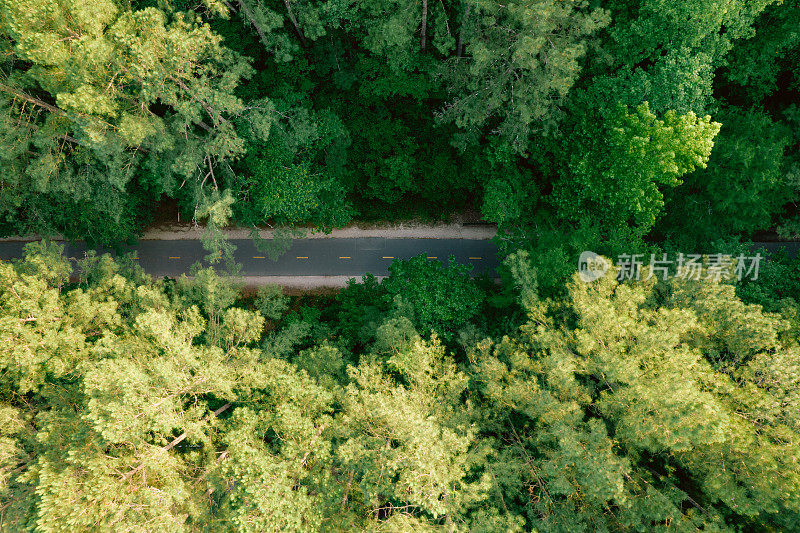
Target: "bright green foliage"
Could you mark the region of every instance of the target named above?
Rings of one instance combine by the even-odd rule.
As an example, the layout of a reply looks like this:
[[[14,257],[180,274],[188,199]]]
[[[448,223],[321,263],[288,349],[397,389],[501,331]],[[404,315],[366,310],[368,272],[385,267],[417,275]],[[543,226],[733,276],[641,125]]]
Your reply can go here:
[[[176,531],[405,531],[760,530],[792,530],[799,519],[800,352],[796,329],[783,317],[737,299],[733,285],[683,280],[617,283],[614,269],[590,285],[574,277],[565,299],[540,300],[536,274],[524,252],[509,258],[510,286],[526,315],[522,325],[489,337],[473,317],[462,329],[457,352],[433,334],[422,339],[409,317],[417,288],[411,285],[352,284],[329,309],[305,306],[283,318],[278,328],[265,336],[263,315],[234,306],[236,292],[211,270],[199,271],[194,281],[156,282],[107,256],[86,258],[78,284],[67,284],[70,268],[53,245],[31,244],[23,261],[0,264],[0,499],[4,507],[0,528],[11,531],[140,530]],[[447,283],[446,269],[425,259],[398,263],[394,271]],[[374,326],[336,320],[371,304],[375,309]],[[275,300],[275,290],[265,290],[261,300]],[[399,287],[393,309],[386,296]]]
[[[208,288],[196,292],[203,310],[182,300],[169,301],[161,286],[146,280],[140,285],[120,276],[114,263],[102,258],[106,276],[95,275],[83,288],[58,291],[63,268],[52,256],[32,253],[20,265],[0,264],[0,334],[6,341],[0,355],[4,369],[3,391],[4,465],[14,465],[2,487],[4,529],[19,530],[28,525],[42,531],[153,529],[160,531],[187,531],[202,523],[217,529],[250,531],[248,523],[270,524],[279,531],[293,524],[318,524],[317,514],[303,507],[304,492],[295,489],[306,478],[313,462],[297,457],[327,453],[318,433],[327,426],[328,398],[307,377],[283,361],[262,359],[260,351],[246,347],[262,336],[262,316],[232,307]],[[235,402],[219,415],[235,410],[230,420],[218,420],[208,411],[224,407],[225,402]],[[268,441],[254,438],[260,428],[273,435]],[[269,477],[271,490],[260,490],[258,480]],[[220,323],[214,336],[205,328],[216,320]],[[187,439],[175,444],[172,438],[185,431]]]
[[[589,285],[574,277],[578,254],[587,249],[606,255],[691,251],[747,253],[747,237],[778,224],[783,236],[800,234],[795,202],[800,190],[798,0],[641,0],[489,2],[258,0],[0,0],[0,235],[35,231],[114,244],[136,236],[163,197],[178,201],[182,219],[205,223],[203,242],[214,268],[193,267],[191,277],[153,281],[133,261],[88,254],[75,274],[54,244],[30,243],[24,260],[0,266],[0,531],[794,531],[800,521],[800,322],[798,261],[782,258],[762,265],[759,279],[736,283],[678,280],[617,283],[614,270]],[[466,207],[499,224],[502,286],[468,277],[468,267],[419,258],[394,262],[385,281],[367,275],[333,297],[315,294],[291,300],[277,286],[260,290],[250,310],[238,305],[238,288],[216,269],[234,250],[221,231],[229,224],[275,228],[274,238],[257,244],[273,258],[288,247],[300,224],[327,231],[354,219],[443,218]]]
[[[231,205],[235,202],[228,189],[221,194],[215,189],[211,194],[201,199],[196,211],[196,217],[200,219],[207,219],[201,239],[203,248],[210,253],[205,258],[208,263],[213,265],[224,259],[230,267],[234,264],[233,253],[236,247],[228,241],[223,232],[223,228],[229,223],[232,213]]]
[[[576,278],[570,289],[570,302],[532,302],[527,305],[530,321],[517,339],[481,343],[471,355],[482,396],[496,411],[495,432],[511,436],[490,465],[506,506],[520,509],[535,528],[543,530],[614,529],[657,530],[669,523],[680,528],[717,528],[738,523],[757,528],[786,527],[798,519],[798,469],[793,464],[799,452],[791,436],[791,409],[772,407],[788,400],[780,386],[767,385],[772,379],[793,390],[799,353],[795,338],[787,344],[778,344],[776,335],[787,326],[779,318],[737,301],[731,286],[694,282],[675,283],[667,290],[645,283],[618,285],[611,270],[603,279],[587,285]],[[565,304],[572,317],[563,328],[555,322]],[[775,352],[782,354],[780,368],[772,361]]]
[[[386,356],[395,355],[413,346],[415,342],[421,339],[410,319],[404,316],[395,317],[387,319],[383,324],[378,327],[375,333],[375,341],[371,349],[373,353]]]
[[[13,55],[4,60],[2,82],[2,134],[15,149],[3,151],[5,195],[2,208],[7,218],[17,218],[16,210],[34,210],[20,218],[21,228],[57,229],[35,215],[39,194],[62,206],[90,204],[77,210],[78,217],[112,218],[131,217],[125,195],[143,186],[156,194],[174,194],[183,181],[194,183],[186,189],[195,194],[204,183],[217,187],[215,175],[224,164],[242,153],[243,145],[231,122],[231,117],[250,113],[234,93],[240,80],[253,74],[247,61],[221,45],[221,39],[187,12],[168,16],[158,9],[126,10],[112,0],[69,2],[49,0],[42,2],[3,2],[0,6],[0,31],[12,44]],[[105,229],[88,234],[104,241],[110,236]]]
[[[568,175],[556,184],[554,199],[561,217],[568,220],[575,220],[588,210],[603,227],[624,227],[631,225],[643,235],[654,225],[663,208],[663,194],[660,187],[674,187],[681,183],[681,177],[698,167],[704,167],[714,144],[713,140],[721,125],[711,121],[709,116],[698,118],[691,112],[680,116],[669,110],[662,119],[657,118],[646,103],[631,111],[622,105],[607,119],[601,132],[597,132],[597,124],[589,119],[584,121],[579,132],[570,138]]]
[[[242,404],[220,430],[227,457],[220,464],[209,483],[218,495],[219,507],[214,519],[218,528],[243,532],[320,530],[323,516],[311,495],[314,486],[330,475],[324,470],[330,451],[330,441],[321,435],[330,426],[331,394],[313,383],[306,375],[287,363],[273,359],[263,362],[263,380],[250,401]]]
[[[402,382],[391,379],[383,365],[364,363],[350,370],[352,382],[348,387],[340,423],[346,439],[337,451],[337,455],[357,490],[350,496],[369,508],[388,510],[404,502],[413,510],[437,518],[445,516],[451,519],[467,506],[482,500],[482,487],[487,480],[471,483],[465,478],[471,467],[481,456],[470,450],[475,431],[469,428],[466,409],[458,406],[458,398],[467,386],[467,376],[457,370],[453,361],[444,356],[442,345],[434,340],[429,344],[418,341],[411,347],[387,359],[387,366]]]
[[[216,343],[218,341],[225,310],[233,304],[237,295],[236,289],[231,283],[229,279],[219,276],[212,266],[205,268],[194,268],[192,280],[184,275],[177,279],[173,286],[169,287],[172,291],[172,299],[178,307],[184,308],[192,306],[196,306],[208,318],[207,337],[209,342]]]
[[[205,223],[203,242],[214,268],[195,267],[190,277],[154,282],[132,261],[88,254],[76,281],[58,246],[33,243],[21,261],[0,266],[0,530],[23,531],[793,531],[800,522],[800,318],[798,261],[767,262],[759,279],[736,284],[676,280],[617,283],[613,271],[590,285],[573,278],[579,252],[588,250],[610,255],[696,249],[745,252],[738,240],[777,223],[786,236],[797,232],[795,197],[800,193],[798,82],[797,0],[643,0],[486,2],[261,0],[0,0],[0,235],[35,230],[113,244],[136,236],[162,196],[178,201],[182,218]],[[485,219],[499,224],[503,287],[468,277],[468,267],[418,258],[394,262],[385,281],[367,275],[335,296],[306,295],[292,302],[277,286],[260,290],[250,311],[238,305],[238,288],[215,269],[234,252],[221,230],[230,223],[276,229],[272,241],[258,241],[272,258],[287,248],[300,224],[328,231],[355,218],[442,218],[465,207],[479,207]]]

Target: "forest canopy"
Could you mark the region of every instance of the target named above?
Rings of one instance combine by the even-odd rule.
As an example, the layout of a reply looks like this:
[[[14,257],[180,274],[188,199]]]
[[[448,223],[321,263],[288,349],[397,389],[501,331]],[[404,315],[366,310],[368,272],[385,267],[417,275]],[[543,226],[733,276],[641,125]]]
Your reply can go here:
[[[800,509],[800,259],[775,253],[747,278],[622,275],[617,264],[589,283],[578,271],[581,251],[611,266],[610,259],[693,254],[707,265],[713,256],[745,257],[757,237],[800,239],[800,0],[418,0],[0,0],[0,237],[37,234],[20,259],[0,262],[0,531],[105,531],[380,531],[505,532],[640,531],[799,531]],[[301,227],[329,231],[356,222],[438,221],[466,213],[497,227],[498,279],[473,275],[468,266],[425,256],[393,261],[383,280],[367,273],[338,292],[289,294],[277,285],[247,290],[219,267],[233,257],[223,227],[276,228],[275,255]],[[131,243],[175,205],[182,220],[206,224],[201,243],[210,255],[188,275],[153,279],[130,257],[89,254],[75,263],[49,237],[112,246]]]
[[[574,276],[563,300],[541,299],[526,252],[511,255],[515,303],[503,311],[486,299],[453,323],[453,335],[429,334],[430,314],[451,312],[446,298],[420,300],[410,280],[449,283],[461,293],[493,294],[486,286],[458,271],[421,270],[413,261],[401,262],[386,280],[353,283],[334,299],[304,297],[288,305],[279,290],[262,289],[255,300],[238,298],[236,288],[209,268],[190,278],[154,281],[132,262],[91,255],[80,264],[80,276],[69,281],[71,268],[54,245],[33,243],[22,260],[0,264],[0,444],[2,527],[10,531],[350,531],[357,530],[414,531],[741,530],[793,530],[800,519],[800,449],[800,355],[798,314],[770,312],[737,296],[734,285],[704,280],[618,282],[613,271],[591,285]]]
[[[213,194],[233,197],[232,222],[245,227],[312,225],[327,231],[355,220],[437,219],[468,209],[478,210],[486,221],[497,223],[509,249],[528,248],[581,227],[592,227],[606,245],[603,254],[665,240],[696,249],[710,240],[750,237],[755,231],[779,228],[787,237],[797,233],[798,59],[800,8],[795,0],[661,2],[657,0],[595,1],[525,0],[515,3],[441,1],[171,0],[1,0],[0,5],[0,139],[3,144],[0,183],[0,235],[39,233],[109,245],[134,240],[158,213],[162,201],[177,201],[184,220],[195,220]]]

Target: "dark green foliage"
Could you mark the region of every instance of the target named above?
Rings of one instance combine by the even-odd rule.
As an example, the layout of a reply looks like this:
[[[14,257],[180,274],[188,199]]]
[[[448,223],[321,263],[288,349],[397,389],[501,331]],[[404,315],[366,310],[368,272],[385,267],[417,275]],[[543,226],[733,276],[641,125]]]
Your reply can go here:
[[[453,97],[442,112],[441,119],[455,122],[464,132],[459,143],[476,142],[487,128],[493,128],[511,148],[521,153],[527,150],[531,130],[553,131],[559,122],[561,110],[558,104],[563,100],[580,74],[580,68],[590,37],[609,22],[608,13],[602,9],[590,8],[588,2],[582,1],[565,3],[546,0],[529,0],[507,5],[491,2],[475,4],[471,13],[465,13],[462,30],[465,35],[464,53],[469,58],[455,57],[446,62],[442,76]]]
[[[260,313],[266,318],[273,320],[279,320],[288,309],[289,299],[283,292],[282,287],[275,285],[266,285],[258,289],[256,301],[256,306]]]
[[[338,318],[339,327],[345,339],[359,339],[359,343],[372,343],[385,319],[402,317],[414,325],[415,331],[427,336],[434,332],[446,340],[453,340],[456,333],[480,313],[484,300],[484,295],[476,282],[469,277],[470,266],[458,264],[452,256],[446,266],[440,261],[427,259],[425,255],[420,255],[408,260],[395,260],[390,267],[390,275],[379,283],[373,275],[365,276],[360,284],[351,279],[347,288],[337,296],[340,307]]]
[[[337,301],[339,305],[339,311],[337,319],[339,329],[345,341],[356,344],[361,348],[366,344],[372,342],[379,324],[389,307],[385,289],[372,274],[367,274],[359,284],[355,279],[349,280],[348,287],[337,295]]]
[[[748,235],[760,229],[769,227],[773,215],[780,211],[782,205],[791,198],[792,192],[785,151],[790,142],[789,129],[785,126],[773,121],[763,113],[729,111],[719,116],[723,126],[717,138],[706,168],[697,170],[686,177],[683,184],[668,193],[667,216],[662,223],[671,240],[691,247],[731,235],[740,234]],[[693,221],[690,225],[681,221]]]
[[[451,256],[446,267],[439,260],[428,260],[424,254],[405,261],[394,261],[390,267],[390,275],[382,283],[389,297],[396,301],[397,296],[401,299],[400,305],[407,305],[409,317],[420,333],[426,336],[434,332],[448,340],[473,317],[480,312],[483,296],[477,286],[469,277],[470,267],[456,263]]]
[[[738,39],[749,37],[754,33],[751,26],[759,13],[767,6],[776,2],[769,0],[742,2],[735,0],[694,0],[683,2],[672,2],[665,0],[611,0],[604,3],[611,12],[612,23],[604,40],[590,67],[593,77],[587,84],[586,95],[592,100],[588,107],[611,109],[617,102],[634,107],[643,101],[648,101],[657,115],[672,110],[681,115],[691,111],[702,117],[716,106],[712,96],[715,69],[723,65],[727,54]]]
[[[374,0],[352,4],[340,1],[172,0],[31,3],[6,0],[0,5],[0,104],[3,174],[0,180],[0,233],[40,231],[107,244],[133,239],[152,216],[147,207],[163,196],[177,199],[185,218],[195,219],[209,199],[230,191],[232,221],[248,227],[312,225],[327,232],[354,219],[443,218],[466,207],[481,207],[485,219],[496,222],[514,250],[542,233],[567,234],[577,227],[597,226],[602,240],[628,240],[631,247],[640,247],[642,239],[699,241],[749,233],[780,222],[786,235],[796,233],[795,213],[782,209],[798,195],[796,149],[800,142],[791,103],[797,96],[797,2],[706,0],[679,3],[651,0],[564,3],[535,0],[515,4]],[[682,223],[695,219],[702,228],[687,236]]]
[[[764,99],[773,95],[781,89],[785,89],[787,85],[796,91],[800,88],[800,71],[798,71],[800,47],[800,33],[796,30],[800,22],[800,4],[795,0],[789,0],[782,2],[777,2],[767,7],[757,21],[755,35],[739,43],[731,50],[728,68],[724,72],[725,79],[732,84],[740,86],[746,93],[746,97],[754,103],[763,103]]]

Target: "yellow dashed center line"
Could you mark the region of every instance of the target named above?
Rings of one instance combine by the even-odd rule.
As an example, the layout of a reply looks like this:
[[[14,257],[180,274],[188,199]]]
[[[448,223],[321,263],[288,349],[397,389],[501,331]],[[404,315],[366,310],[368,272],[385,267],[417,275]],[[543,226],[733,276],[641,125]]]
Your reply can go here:
[[[308,256],[297,256],[297,259],[308,259]]]
[[[394,259],[394,257],[392,256],[384,256],[381,258],[386,259]]]
[[[427,259],[438,259],[438,257],[436,256],[428,256]]]
[[[351,259],[351,257],[349,256],[340,256],[339,259]]]
[[[179,256],[175,257],[177,256],[170,256],[169,259],[180,259],[180,257]]]
[[[265,256],[253,256],[254,259],[265,259]]]
[[[469,257],[470,260],[480,260],[483,258],[479,257]]]

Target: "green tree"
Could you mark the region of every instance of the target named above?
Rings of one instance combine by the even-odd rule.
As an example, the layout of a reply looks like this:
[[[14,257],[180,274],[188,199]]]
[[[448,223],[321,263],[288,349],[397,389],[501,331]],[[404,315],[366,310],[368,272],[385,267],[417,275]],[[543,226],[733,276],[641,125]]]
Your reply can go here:
[[[0,263],[0,330],[7,341],[0,352],[2,369],[2,457],[5,476],[0,492],[6,510],[1,527],[12,531],[31,526],[43,531],[100,530],[154,528],[163,531],[189,531],[197,524],[223,529],[264,530],[264,523],[280,529],[299,524],[308,528],[319,522],[319,514],[308,507],[309,497],[295,485],[307,482],[317,456],[325,457],[325,441],[319,434],[329,425],[329,395],[289,363],[277,359],[263,360],[252,344],[262,336],[263,317],[229,305],[205,279],[195,293],[204,313],[191,301],[169,299],[161,282],[127,279],[107,256],[95,262],[99,268],[76,289],[63,285],[65,264],[55,250],[31,247],[25,260],[17,264]],[[213,335],[206,329],[215,319],[219,323]],[[258,489],[269,476],[271,490]],[[261,431],[274,436],[266,439],[253,438]]]
[[[354,487],[351,497],[367,510],[376,513],[394,514],[395,507],[424,513],[434,519],[441,519],[452,527],[465,507],[482,499],[482,480],[470,481],[467,476],[472,464],[480,460],[480,451],[470,448],[475,435],[467,425],[468,418],[463,407],[452,409],[467,384],[467,376],[457,370],[453,361],[445,356],[441,345],[434,339],[430,344],[419,341],[388,359],[388,369],[398,376],[396,381],[387,374],[387,369],[374,363],[364,363],[350,369],[351,380],[340,419],[346,440],[337,449],[337,457],[344,472],[348,472]]]
[[[468,273],[471,267],[456,263],[454,258],[450,257],[448,265],[444,266],[440,261],[429,260],[423,254],[408,260],[395,260],[389,268],[390,275],[381,283],[390,298],[398,297],[410,306],[409,314],[411,319],[421,334],[428,335],[433,331],[448,340],[473,317],[479,313],[483,302],[483,294],[469,277]]]
[[[747,112],[732,109],[717,116],[724,123],[710,155],[707,166],[687,175],[683,184],[667,192],[667,215],[660,225],[664,234],[673,242],[693,246],[736,234],[748,234],[770,226],[773,216],[779,213],[784,203],[791,199],[792,189],[785,154],[790,142],[789,130],[784,125],[772,120],[765,114],[753,111]],[[689,228],[684,222],[688,220],[693,221]]]
[[[247,60],[223,46],[220,37],[189,12],[166,13],[152,7],[133,12],[110,0],[97,3],[50,0],[43,2],[6,2],[0,3],[0,31],[9,48],[2,65],[0,83],[3,139],[16,139],[14,150],[4,153],[4,218],[16,219],[18,229],[64,230],[76,227],[101,240],[130,235],[136,224],[122,219],[143,208],[126,195],[139,192],[139,198],[178,194],[181,183],[190,203],[195,203],[205,185],[218,187],[217,177],[244,148],[231,120],[248,115],[256,125],[264,122],[257,109],[247,109],[234,92],[240,82],[254,73]],[[54,227],[36,211],[38,194],[64,208],[72,205],[81,223]],[[91,217],[111,220],[120,230],[91,230]]]
[[[691,111],[700,116],[714,111],[715,105],[712,95],[715,70],[724,64],[726,56],[736,40],[753,36],[752,25],[756,18],[774,0],[758,0],[751,2],[700,0],[677,3],[664,0],[639,0],[633,1],[611,0],[603,4],[610,12],[613,23],[588,69],[594,77],[585,84],[585,94],[590,100],[579,104],[581,109],[611,109],[619,103],[634,107],[645,101],[649,102],[654,112],[661,114],[673,109],[679,116]]]
[[[586,52],[588,39],[609,22],[607,11],[590,7],[588,2],[561,3],[548,0],[531,0],[514,4],[502,4],[494,2],[480,2],[474,5],[474,11],[462,21],[464,58],[459,53],[444,64],[442,74],[451,96],[440,116],[440,120],[451,121],[464,130],[462,145],[475,142],[485,133],[495,131],[519,153],[527,151],[530,131],[554,129],[562,115],[559,106],[580,75],[582,59]]]
[[[681,183],[681,177],[697,168],[705,166],[714,144],[713,140],[720,128],[720,123],[712,122],[709,116],[699,118],[691,112],[680,116],[669,110],[661,120],[653,114],[646,103],[631,111],[621,105],[601,123],[603,130],[598,132],[598,123],[587,117],[576,134],[569,138],[569,159],[567,173],[554,185],[553,202],[557,205],[561,218],[575,221],[587,212],[606,228],[631,226],[641,235],[646,234],[654,225],[664,206],[662,187],[675,187]]]
[[[258,289],[256,300],[256,306],[262,316],[271,320],[279,320],[284,314],[289,306],[289,297],[285,295],[281,286],[277,285],[264,285]]]
[[[788,400],[778,384],[794,390],[798,352],[796,337],[782,344],[778,334],[788,326],[778,317],[736,300],[733,286],[707,281],[638,282],[618,284],[613,268],[603,279],[587,284],[574,277],[567,300],[546,301],[528,297],[524,304],[530,319],[517,336],[495,341],[487,339],[468,352],[473,378],[489,416],[483,427],[489,436],[504,436],[496,442],[497,455],[484,464],[494,480],[494,502],[525,518],[528,525],[538,529],[625,529],[652,530],[664,527],[725,529],[739,525],[765,529],[791,527],[800,509],[793,490],[800,472],[792,463],[798,451],[785,431],[793,432],[790,411],[772,407]],[[780,353],[781,368],[774,366],[775,353]]]
[[[727,67],[724,72],[724,79],[729,83],[741,87],[753,104],[761,104],[763,100],[779,91],[779,76],[788,74],[792,80],[788,85],[796,86],[800,79],[800,72],[797,68],[800,45],[800,35],[795,31],[800,21],[800,4],[795,1],[774,2],[766,8],[757,20],[755,35],[736,44],[731,51]]]

